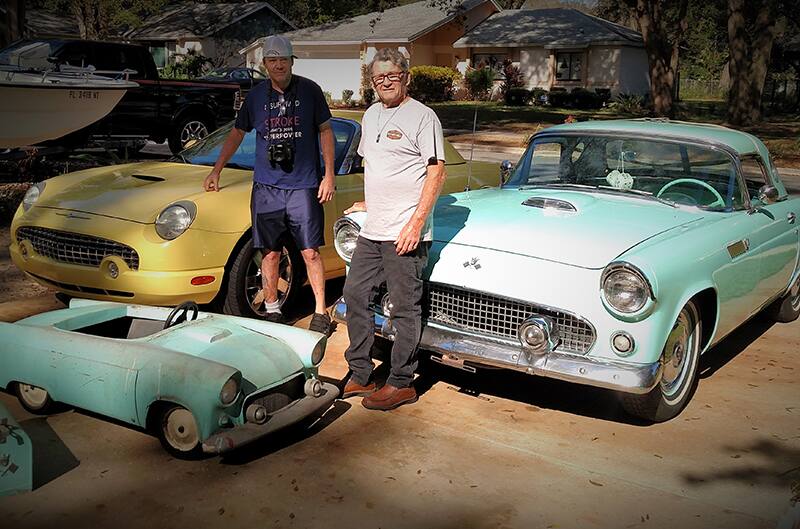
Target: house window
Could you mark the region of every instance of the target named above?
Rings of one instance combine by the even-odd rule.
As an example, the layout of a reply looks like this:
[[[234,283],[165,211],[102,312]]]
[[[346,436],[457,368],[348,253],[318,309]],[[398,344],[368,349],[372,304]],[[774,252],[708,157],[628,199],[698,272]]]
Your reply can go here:
[[[507,56],[506,54],[473,54],[473,67],[476,69],[487,67],[491,68],[494,72],[496,78],[503,78],[503,63]]]
[[[582,68],[583,52],[576,52],[574,53],[557,53],[557,62],[556,79],[560,81],[580,81],[582,77]]]
[[[167,58],[167,50],[165,44],[159,45],[153,45],[149,46],[149,50],[152,56],[157,68],[161,69],[166,66]]]

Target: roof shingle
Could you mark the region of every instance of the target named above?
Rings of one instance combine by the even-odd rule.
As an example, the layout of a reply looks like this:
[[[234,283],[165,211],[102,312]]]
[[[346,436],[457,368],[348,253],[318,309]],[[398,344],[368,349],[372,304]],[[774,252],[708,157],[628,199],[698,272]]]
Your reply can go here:
[[[637,46],[643,46],[642,34],[628,28],[584,13],[574,9],[554,8],[531,10],[504,10],[489,17],[455,42],[453,47],[492,46],[518,47],[523,46],[567,47],[583,47],[593,44],[623,44]]]

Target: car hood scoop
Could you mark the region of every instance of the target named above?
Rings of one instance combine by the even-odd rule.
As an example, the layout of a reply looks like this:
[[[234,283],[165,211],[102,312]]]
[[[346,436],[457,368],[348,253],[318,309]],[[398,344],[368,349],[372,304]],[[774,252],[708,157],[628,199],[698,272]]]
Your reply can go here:
[[[519,190],[494,188],[443,196],[437,203],[433,219],[434,240],[439,244],[458,244],[478,248],[484,248],[587,268],[600,269],[629,249],[652,237],[688,223],[702,219],[705,213],[700,210],[677,208],[635,195],[621,195],[560,189]]]
[[[159,176],[139,174],[132,174],[131,177],[137,179],[149,182],[162,182],[166,180],[165,178]]]
[[[568,211],[577,212],[577,208],[571,203],[565,200],[551,198],[545,197],[535,196],[527,199],[523,202],[523,205],[543,209],[551,208],[560,211]]]

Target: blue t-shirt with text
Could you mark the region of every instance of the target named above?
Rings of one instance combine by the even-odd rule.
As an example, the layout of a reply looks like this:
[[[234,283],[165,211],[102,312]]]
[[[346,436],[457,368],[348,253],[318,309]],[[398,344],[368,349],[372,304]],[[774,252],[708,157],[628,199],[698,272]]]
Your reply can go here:
[[[302,189],[318,187],[322,176],[320,160],[319,126],[332,117],[321,88],[315,82],[297,75],[292,75],[290,84],[283,93],[273,88],[269,80],[254,87],[248,94],[236,118],[235,127],[245,132],[256,129],[256,153],[254,181],[283,189]],[[270,144],[284,143],[293,147],[294,155],[291,163],[272,163],[268,152]]]

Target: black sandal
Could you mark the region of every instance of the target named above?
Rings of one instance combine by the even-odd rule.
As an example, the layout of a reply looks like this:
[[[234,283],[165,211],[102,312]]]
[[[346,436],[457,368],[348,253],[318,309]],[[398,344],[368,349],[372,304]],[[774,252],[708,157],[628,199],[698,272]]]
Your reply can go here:
[[[329,315],[327,314],[314,313],[312,317],[311,321],[309,325],[309,330],[321,333],[328,336],[331,326],[331,320]]]

